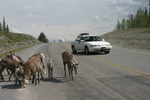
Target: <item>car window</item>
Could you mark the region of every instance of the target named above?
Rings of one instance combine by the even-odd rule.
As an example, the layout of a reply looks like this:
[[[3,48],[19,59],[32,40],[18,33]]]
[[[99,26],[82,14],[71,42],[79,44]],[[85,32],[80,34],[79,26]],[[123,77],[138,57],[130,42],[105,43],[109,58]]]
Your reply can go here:
[[[100,37],[96,36],[88,36],[83,38],[85,39],[83,40],[88,41],[102,41],[102,39]]]
[[[76,38],[75,41],[79,41],[80,39],[81,38]]]

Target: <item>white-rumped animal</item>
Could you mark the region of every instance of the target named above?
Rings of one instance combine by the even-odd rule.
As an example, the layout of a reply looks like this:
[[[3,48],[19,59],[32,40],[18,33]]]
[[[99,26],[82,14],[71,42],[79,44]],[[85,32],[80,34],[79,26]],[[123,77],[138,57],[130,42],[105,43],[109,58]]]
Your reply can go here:
[[[19,81],[20,80],[23,87],[26,87],[28,83],[29,78],[30,80],[31,75],[33,75],[32,83],[36,83],[34,84],[36,85],[40,83],[40,80],[39,75],[42,69],[41,70],[41,66],[44,66],[42,65],[41,64],[41,63],[37,57],[33,56],[29,58],[28,61],[25,62],[24,67],[24,71],[22,75],[22,78],[19,78],[18,76]],[[38,78],[36,78],[36,72],[38,74]],[[38,79],[38,83],[37,81]]]
[[[11,72],[9,79],[9,81],[11,81],[11,77],[15,72],[16,68],[22,67],[21,66],[16,60],[9,58],[5,58],[5,57],[1,59],[0,64],[0,73],[2,81],[4,81],[3,75],[2,74],[5,69],[9,69]]]
[[[65,78],[66,76],[66,63],[68,65],[69,77],[71,74],[72,80],[74,80],[73,73],[73,68],[75,72],[77,75],[77,70],[79,66],[79,62],[76,61],[75,57],[72,53],[68,51],[64,51],[62,54],[62,56],[64,68]]]
[[[46,68],[44,63],[45,57],[46,56],[42,53],[38,53],[31,56],[31,57],[35,56],[36,57],[39,59],[43,67],[41,67],[42,71],[41,76],[43,78],[42,72],[44,74],[46,74]]]
[[[48,72],[48,78],[53,79],[53,69],[52,58],[48,58],[47,68]]]

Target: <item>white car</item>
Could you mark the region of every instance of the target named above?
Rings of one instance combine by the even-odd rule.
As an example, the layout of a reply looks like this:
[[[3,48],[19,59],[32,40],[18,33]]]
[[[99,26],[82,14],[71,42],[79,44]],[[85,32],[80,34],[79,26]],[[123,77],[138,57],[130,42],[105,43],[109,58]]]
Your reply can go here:
[[[112,48],[111,44],[110,43],[105,41],[105,40],[100,38],[99,36],[94,35],[90,35],[87,33],[86,35],[85,33],[83,34],[81,33],[75,40],[71,42],[71,44],[72,52],[75,53],[78,51],[81,51],[87,53],[85,54],[89,54],[91,52],[105,52],[103,53],[108,54]]]

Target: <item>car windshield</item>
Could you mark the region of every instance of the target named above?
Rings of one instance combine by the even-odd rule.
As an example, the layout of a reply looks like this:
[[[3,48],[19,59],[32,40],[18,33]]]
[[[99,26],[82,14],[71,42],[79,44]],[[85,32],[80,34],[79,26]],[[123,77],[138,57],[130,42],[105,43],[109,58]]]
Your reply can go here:
[[[83,38],[85,39],[83,40],[88,41],[102,41],[102,39],[100,37],[96,36],[88,36]]]

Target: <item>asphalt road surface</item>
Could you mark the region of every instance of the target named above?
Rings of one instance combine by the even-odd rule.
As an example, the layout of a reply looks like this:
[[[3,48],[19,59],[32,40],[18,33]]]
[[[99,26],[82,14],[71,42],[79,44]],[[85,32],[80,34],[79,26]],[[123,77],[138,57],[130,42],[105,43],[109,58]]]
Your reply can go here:
[[[13,76],[12,81],[8,81],[8,76],[6,71],[3,73],[5,81],[0,83],[0,100],[150,100],[150,53],[141,52],[130,50],[125,49],[114,46],[110,54],[96,53],[91,53],[90,55],[86,55],[82,52],[76,53],[75,56],[78,62],[80,60],[80,65],[78,69],[78,74],[74,74],[74,81],[72,81],[67,71],[67,78],[64,77],[63,63],[62,62],[61,53],[66,50],[71,51],[69,42],[56,42],[58,43],[41,44],[21,51],[16,54],[22,57],[26,61],[32,55],[36,53],[42,52],[46,56],[45,65],[47,62],[47,58],[53,58],[54,75],[54,79],[50,80],[47,74],[43,76],[46,79],[41,79],[41,83],[35,86],[30,80],[28,85],[25,89],[19,85],[15,86],[15,80]]]

